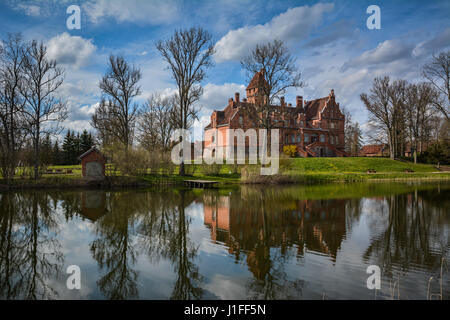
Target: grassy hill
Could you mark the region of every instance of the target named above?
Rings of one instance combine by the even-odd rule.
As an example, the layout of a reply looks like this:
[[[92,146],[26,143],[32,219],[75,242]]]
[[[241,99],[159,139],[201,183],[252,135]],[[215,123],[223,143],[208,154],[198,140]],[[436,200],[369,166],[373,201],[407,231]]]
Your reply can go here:
[[[411,169],[415,172],[433,172],[438,171],[433,165],[417,164],[385,158],[367,158],[363,157],[359,158],[354,158],[350,157],[348,158],[299,158],[289,159],[292,163],[292,170],[310,173],[316,172],[331,173],[366,173],[368,169],[374,169],[378,173],[394,173],[405,172],[405,169]]]

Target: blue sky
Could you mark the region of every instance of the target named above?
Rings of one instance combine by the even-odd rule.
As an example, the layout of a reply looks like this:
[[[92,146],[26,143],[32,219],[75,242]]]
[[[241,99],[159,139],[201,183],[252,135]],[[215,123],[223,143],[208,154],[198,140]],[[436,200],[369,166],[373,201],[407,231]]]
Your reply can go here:
[[[4,39],[9,32],[21,32],[26,39],[38,39],[47,43],[50,56],[64,66],[66,75],[60,94],[69,101],[70,115],[64,126],[75,130],[89,129],[89,120],[100,98],[98,83],[106,68],[107,57],[111,54],[122,54],[130,61],[140,67],[143,74],[141,101],[156,91],[169,95],[174,89],[174,84],[164,63],[155,49],[155,42],[170,36],[176,28],[200,26],[210,31],[216,44],[215,66],[208,70],[208,77],[204,83],[204,94],[200,102],[202,108],[201,121],[195,124],[197,128],[206,125],[212,110],[223,108],[237,90],[245,97],[246,74],[241,70],[239,61],[257,43],[264,43],[275,39],[283,40],[297,60],[298,68],[302,71],[307,87],[287,92],[286,100],[293,103],[295,95],[302,95],[308,100],[325,96],[334,88],[339,103],[351,111],[354,119],[364,124],[367,119],[367,113],[359,99],[359,94],[369,90],[374,77],[388,75],[394,78],[403,78],[413,82],[421,80],[421,68],[432,54],[450,48],[450,1],[300,1],[224,0],[220,1],[134,0],[106,0],[68,1],[44,0],[24,1],[2,0],[0,4],[0,37]],[[66,8],[74,4],[81,7],[81,30],[68,30],[66,26]],[[374,4],[381,8],[381,30],[370,30],[366,27],[367,7]]]

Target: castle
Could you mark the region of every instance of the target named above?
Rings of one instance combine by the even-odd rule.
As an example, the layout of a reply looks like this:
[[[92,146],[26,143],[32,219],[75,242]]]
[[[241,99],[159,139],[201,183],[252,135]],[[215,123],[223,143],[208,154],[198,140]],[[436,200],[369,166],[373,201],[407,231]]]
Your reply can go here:
[[[347,156],[345,150],[344,128],[345,118],[336,101],[333,89],[328,96],[310,101],[303,101],[303,96],[297,96],[295,106],[286,103],[281,96],[279,105],[270,106],[270,118],[271,128],[279,129],[280,137],[279,145],[282,152],[284,145],[296,145],[297,155],[303,157],[324,157]],[[213,111],[210,124],[205,127],[204,138],[204,147],[225,147],[229,144],[225,134],[227,129],[241,129],[245,130],[258,127],[255,122],[250,116],[248,111],[260,104],[261,94],[261,85],[264,85],[264,69],[255,74],[246,89],[246,97],[241,102],[239,93],[235,93],[235,98],[230,98],[226,107],[221,111]],[[219,141],[214,141],[216,131],[221,131],[223,139]]]

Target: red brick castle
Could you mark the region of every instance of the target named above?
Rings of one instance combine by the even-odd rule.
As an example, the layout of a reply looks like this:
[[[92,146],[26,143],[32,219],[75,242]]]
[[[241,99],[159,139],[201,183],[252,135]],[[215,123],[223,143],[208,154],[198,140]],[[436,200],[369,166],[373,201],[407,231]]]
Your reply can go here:
[[[280,97],[280,105],[271,106],[270,120],[274,129],[279,129],[280,135],[280,147],[282,151],[284,145],[296,145],[298,156],[307,157],[322,157],[345,156],[344,127],[345,117],[340,110],[339,105],[335,99],[334,90],[331,90],[329,96],[309,101],[303,101],[302,96],[297,96],[295,106],[285,103],[284,97]],[[205,147],[212,146],[220,148],[228,145],[226,129],[243,129],[256,128],[254,122],[250,120],[246,111],[256,104],[261,96],[258,92],[259,83],[264,82],[264,74],[261,70],[255,74],[246,90],[246,97],[241,102],[239,93],[235,93],[235,98],[230,98],[226,107],[221,111],[214,111],[211,116],[211,122],[204,130]],[[214,141],[216,129],[222,133],[222,141]]]

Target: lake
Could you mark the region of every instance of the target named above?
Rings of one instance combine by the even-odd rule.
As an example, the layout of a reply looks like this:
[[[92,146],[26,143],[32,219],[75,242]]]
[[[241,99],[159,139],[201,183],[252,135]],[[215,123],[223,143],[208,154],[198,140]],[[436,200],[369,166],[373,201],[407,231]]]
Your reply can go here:
[[[0,299],[371,299],[450,299],[450,276],[446,264],[450,259],[450,182],[417,183],[391,183],[334,184],[307,186],[242,186],[216,190],[184,189],[100,191],[94,190],[0,192]],[[66,284],[68,277],[67,266],[77,265],[81,273],[81,289],[69,290]],[[379,291],[367,288],[367,267],[378,266],[381,272]]]

